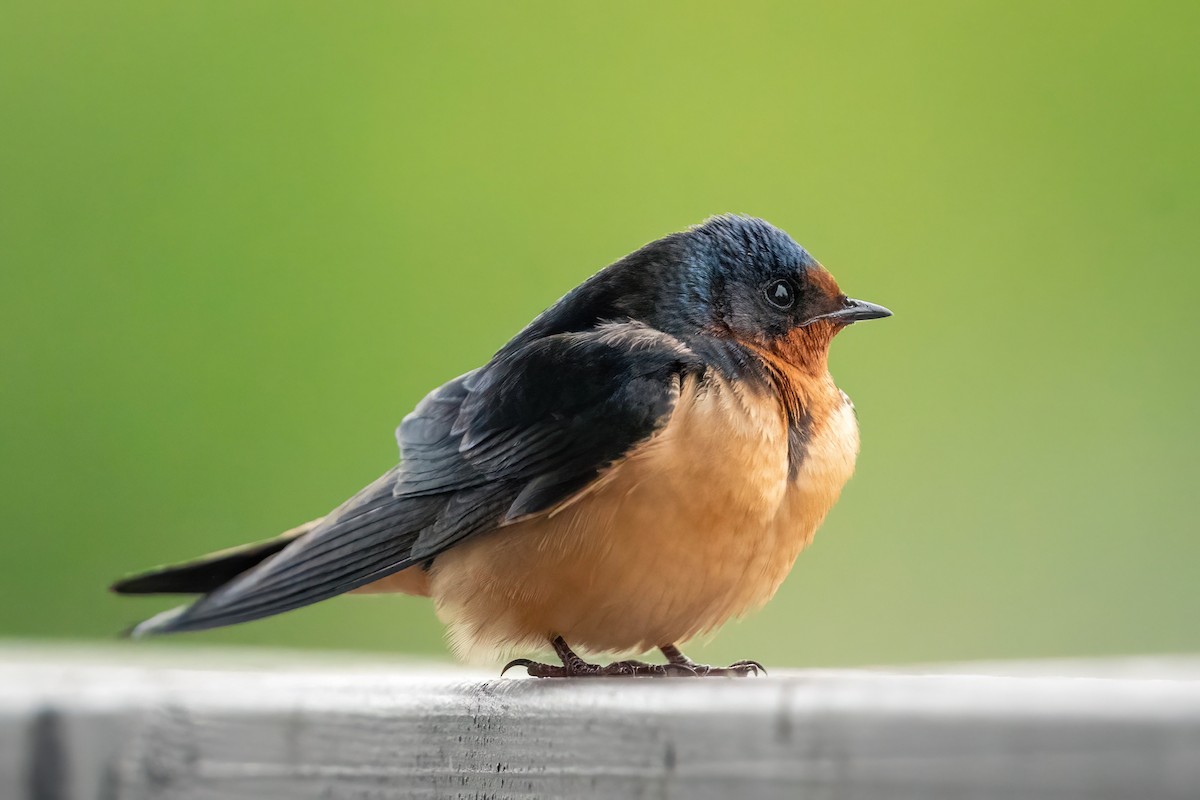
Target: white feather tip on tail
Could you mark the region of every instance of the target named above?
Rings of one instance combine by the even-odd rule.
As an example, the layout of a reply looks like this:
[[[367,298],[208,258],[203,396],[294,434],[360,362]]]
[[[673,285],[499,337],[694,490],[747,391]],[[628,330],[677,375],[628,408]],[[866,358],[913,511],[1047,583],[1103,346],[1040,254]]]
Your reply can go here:
[[[141,638],[161,632],[168,628],[189,606],[180,606],[157,614],[133,627],[128,634],[130,638]]]

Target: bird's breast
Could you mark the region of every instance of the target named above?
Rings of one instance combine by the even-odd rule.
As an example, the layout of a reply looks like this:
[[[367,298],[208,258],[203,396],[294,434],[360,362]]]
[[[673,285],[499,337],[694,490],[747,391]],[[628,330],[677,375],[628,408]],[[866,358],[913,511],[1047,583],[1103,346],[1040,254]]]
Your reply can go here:
[[[587,490],[548,515],[516,523],[452,549],[438,558],[432,572],[432,592],[463,653],[541,644],[550,633],[591,651],[641,650],[690,639],[764,603],[774,593],[824,517],[853,468],[858,439],[852,409],[839,401],[835,414],[812,419],[799,469],[789,469],[789,416],[776,393],[710,375],[685,381],[669,423]]]

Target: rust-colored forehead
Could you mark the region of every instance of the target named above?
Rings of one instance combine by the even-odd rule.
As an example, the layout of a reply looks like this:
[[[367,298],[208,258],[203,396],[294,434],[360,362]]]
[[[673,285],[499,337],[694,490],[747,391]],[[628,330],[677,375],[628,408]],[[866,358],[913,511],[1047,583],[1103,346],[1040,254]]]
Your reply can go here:
[[[806,278],[809,284],[817,288],[828,297],[836,297],[842,293],[836,281],[830,273],[821,265],[817,264],[807,270]]]

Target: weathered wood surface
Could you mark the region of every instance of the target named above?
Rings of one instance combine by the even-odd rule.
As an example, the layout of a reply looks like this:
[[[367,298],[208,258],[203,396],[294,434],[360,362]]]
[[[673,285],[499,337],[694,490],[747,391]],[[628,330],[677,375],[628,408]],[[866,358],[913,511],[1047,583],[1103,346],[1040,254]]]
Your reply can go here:
[[[448,667],[322,663],[292,654],[226,655],[182,648],[167,653],[133,647],[118,651],[0,648],[0,798],[132,800],[136,798],[420,798],[451,797],[754,798],[763,797],[920,799],[957,798],[1200,798],[1200,660],[1162,660],[962,666],[929,670],[805,671],[762,679],[555,681],[501,679]]]

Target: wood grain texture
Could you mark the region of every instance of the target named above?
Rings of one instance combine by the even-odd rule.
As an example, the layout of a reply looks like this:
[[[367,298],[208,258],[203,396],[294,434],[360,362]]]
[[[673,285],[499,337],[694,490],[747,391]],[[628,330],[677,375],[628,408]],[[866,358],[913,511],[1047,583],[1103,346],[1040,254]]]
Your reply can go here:
[[[239,655],[182,649],[98,651],[0,649],[0,798],[135,800],[143,798],[756,798],[763,797],[868,798],[1194,798],[1200,796],[1200,663],[1194,660],[959,666],[950,671],[799,671],[763,680],[505,681],[449,667],[319,662],[288,654]]]

